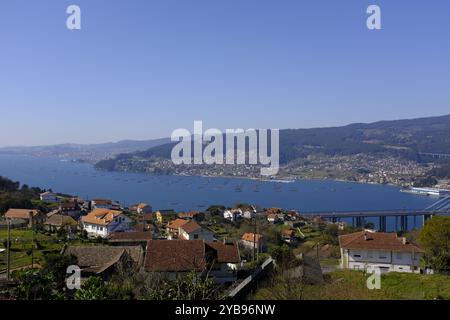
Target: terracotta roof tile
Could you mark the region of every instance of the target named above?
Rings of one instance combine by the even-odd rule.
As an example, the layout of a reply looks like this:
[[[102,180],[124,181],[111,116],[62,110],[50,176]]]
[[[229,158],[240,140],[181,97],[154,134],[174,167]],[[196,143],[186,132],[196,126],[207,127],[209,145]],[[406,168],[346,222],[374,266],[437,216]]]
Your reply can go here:
[[[385,250],[408,252],[414,251],[416,252],[420,252],[423,250],[416,245],[411,243],[404,243],[402,238],[397,237],[397,233],[385,233],[377,232],[361,231],[355,233],[344,235],[339,236],[339,243],[342,248],[351,249]]]
[[[16,219],[29,219],[31,213],[33,217],[39,214],[39,211],[37,210],[25,209],[10,209],[5,213],[5,217],[7,218]]]
[[[217,241],[213,241],[215,242],[209,242],[205,244],[213,248],[216,252],[216,256],[217,262],[222,263],[239,263],[240,261],[240,256],[238,248],[236,242],[229,243],[225,243]]]
[[[92,211],[87,215],[83,217],[82,218],[82,222],[83,222],[100,225],[107,225],[111,223],[115,218],[119,216],[123,213],[122,211],[105,209],[101,208],[97,208]]]
[[[199,212],[195,211],[190,211],[192,212],[182,212],[177,214],[178,217],[181,218],[193,218],[199,215]]]
[[[168,228],[171,229],[177,229],[184,225],[188,223],[188,221],[183,219],[175,219],[175,220],[169,223]]]
[[[179,228],[183,229],[186,233],[191,233],[198,230],[202,228],[198,223],[194,221],[191,221],[184,224]]]
[[[147,241],[152,239],[152,233],[150,232],[140,231],[142,232],[119,232],[113,233],[109,236],[109,240],[113,242],[116,241]]]
[[[262,240],[263,236],[260,234],[248,233],[244,233],[243,237],[242,235],[242,240],[252,242],[256,239],[256,242],[258,242]]]
[[[147,252],[145,262],[145,268],[149,271],[174,272],[181,272],[194,270],[203,271],[206,267],[205,246],[203,240],[192,240],[188,241],[180,240],[149,240],[147,247]]]

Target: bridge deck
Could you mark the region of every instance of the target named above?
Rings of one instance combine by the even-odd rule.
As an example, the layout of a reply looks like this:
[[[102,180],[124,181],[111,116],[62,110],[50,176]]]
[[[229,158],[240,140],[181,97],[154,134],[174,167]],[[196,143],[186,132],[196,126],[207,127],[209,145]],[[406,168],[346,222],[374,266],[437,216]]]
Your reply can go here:
[[[445,215],[450,214],[450,210],[443,211],[431,210],[391,210],[389,211],[354,211],[338,212],[340,211],[332,212],[303,212],[302,215],[309,216],[315,216],[325,218],[329,218],[342,217],[340,218],[349,217],[369,217],[392,216],[416,216],[439,215]]]

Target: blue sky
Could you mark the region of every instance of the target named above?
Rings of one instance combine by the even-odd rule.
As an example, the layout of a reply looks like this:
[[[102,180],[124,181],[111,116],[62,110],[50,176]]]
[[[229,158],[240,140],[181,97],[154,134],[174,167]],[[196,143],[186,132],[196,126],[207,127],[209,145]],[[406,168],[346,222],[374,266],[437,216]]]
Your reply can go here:
[[[205,128],[301,128],[450,114],[450,0],[399,0],[393,1],[371,0],[133,0],[43,0],[39,1],[1,0],[0,9],[0,145],[37,145],[69,142],[86,143],[114,141],[125,139],[145,139],[169,136],[175,128],[193,129],[193,120],[203,120]],[[371,3],[381,6],[383,31],[369,31],[366,27],[366,9]],[[71,4],[80,5],[82,12],[82,31],[66,30],[66,7]]]

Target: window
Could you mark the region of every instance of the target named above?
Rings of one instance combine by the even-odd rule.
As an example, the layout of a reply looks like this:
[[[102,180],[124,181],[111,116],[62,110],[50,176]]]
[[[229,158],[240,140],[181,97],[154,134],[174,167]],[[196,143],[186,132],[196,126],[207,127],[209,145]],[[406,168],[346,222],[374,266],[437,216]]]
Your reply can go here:
[[[198,234],[195,234],[194,237],[194,239],[198,239]]]
[[[356,258],[361,258],[361,255],[357,254],[352,255]]]

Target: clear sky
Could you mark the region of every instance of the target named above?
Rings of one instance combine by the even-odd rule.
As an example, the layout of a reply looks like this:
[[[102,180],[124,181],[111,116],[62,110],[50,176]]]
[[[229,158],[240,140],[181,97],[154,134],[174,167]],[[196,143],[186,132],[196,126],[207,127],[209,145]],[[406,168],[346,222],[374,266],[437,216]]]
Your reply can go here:
[[[450,1],[446,0],[201,0],[34,0],[1,0],[0,8],[0,145],[37,145],[69,142],[86,143],[165,137],[178,127],[193,130],[193,120],[203,120],[205,128],[301,128],[450,114]],[[71,4],[80,5],[82,12],[82,31],[69,31],[66,27],[66,7]],[[378,4],[382,10],[382,31],[369,31],[366,27],[366,10],[369,4]]]

